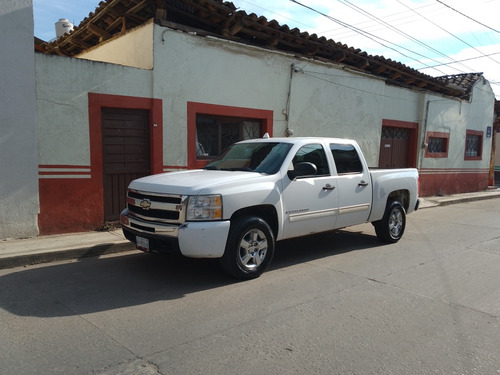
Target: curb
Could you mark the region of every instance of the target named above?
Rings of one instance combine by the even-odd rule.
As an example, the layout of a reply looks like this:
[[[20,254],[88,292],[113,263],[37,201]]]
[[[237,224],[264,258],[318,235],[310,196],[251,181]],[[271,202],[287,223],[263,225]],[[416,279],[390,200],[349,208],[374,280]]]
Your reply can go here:
[[[422,202],[420,208],[421,209],[430,208],[440,206],[445,206],[449,205],[477,201],[498,198],[500,197],[500,189],[496,188],[492,188],[483,192],[477,193],[469,193],[438,197],[421,198]]]
[[[135,250],[135,245],[128,241],[124,241],[117,243],[112,243],[98,244],[90,246],[85,246],[77,248],[66,249],[44,252],[40,252],[30,253],[0,258],[0,269],[14,268],[58,261],[61,261],[75,259],[82,259],[90,257],[96,257],[104,255]]]

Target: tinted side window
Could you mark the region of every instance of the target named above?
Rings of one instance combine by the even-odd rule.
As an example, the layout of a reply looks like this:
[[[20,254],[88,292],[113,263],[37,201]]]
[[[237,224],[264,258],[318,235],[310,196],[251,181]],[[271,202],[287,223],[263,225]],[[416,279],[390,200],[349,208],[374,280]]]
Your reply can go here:
[[[293,165],[302,162],[310,162],[316,165],[317,169],[317,175],[329,175],[330,173],[325,153],[323,147],[319,144],[311,144],[301,147],[293,159]]]
[[[330,147],[334,159],[338,174],[357,173],[361,173],[363,169],[362,164],[354,146],[350,145],[340,144],[331,144]]]

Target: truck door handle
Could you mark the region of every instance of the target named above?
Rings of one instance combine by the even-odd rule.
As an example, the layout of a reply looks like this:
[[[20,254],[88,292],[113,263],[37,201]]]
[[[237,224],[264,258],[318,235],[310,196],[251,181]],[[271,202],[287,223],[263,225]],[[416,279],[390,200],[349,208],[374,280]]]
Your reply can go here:
[[[326,184],[323,188],[323,190],[334,190],[335,188],[336,187],[329,184]]]
[[[364,186],[362,187],[367,186],[369,185],[369,184],[363,180],[361,180],[358,184],[358,186]]]

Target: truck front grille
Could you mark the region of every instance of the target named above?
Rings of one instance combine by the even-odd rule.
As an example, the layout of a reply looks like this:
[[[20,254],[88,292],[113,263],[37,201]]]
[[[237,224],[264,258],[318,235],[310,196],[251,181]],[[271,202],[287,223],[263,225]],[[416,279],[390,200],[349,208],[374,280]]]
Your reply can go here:
[[[127,207],[131,215],[146,221],[162,223],[181,224],[184,222],[184,210],[186,197],[178,195],[159,194],[139,191],[135,190],[128,190],[127,197]]]

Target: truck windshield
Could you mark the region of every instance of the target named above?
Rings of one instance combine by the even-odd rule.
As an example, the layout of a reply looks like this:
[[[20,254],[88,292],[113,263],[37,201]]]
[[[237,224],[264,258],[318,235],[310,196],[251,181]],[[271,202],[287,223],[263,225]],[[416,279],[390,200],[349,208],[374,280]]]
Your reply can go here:
[[[211,170],[220,170],[243,171],[255,172],[267,174],[274,174],[278,172],[285,158],[293,144],[285,143],[277,143],[263,142],[261,143],[243,143],[235,144],[226,149],[213,159],[204,169]]]

